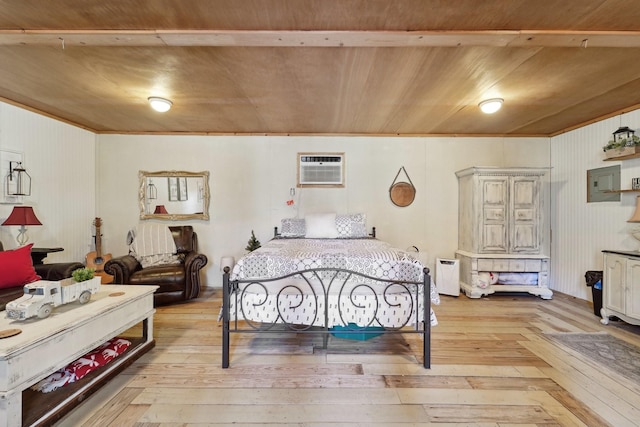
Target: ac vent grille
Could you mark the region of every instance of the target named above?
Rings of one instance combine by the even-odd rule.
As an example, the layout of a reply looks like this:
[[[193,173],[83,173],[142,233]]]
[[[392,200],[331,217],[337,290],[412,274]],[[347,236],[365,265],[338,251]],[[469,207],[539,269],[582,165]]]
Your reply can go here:
[[[304,185],[343,185],[343,169],[344,155],[301,155],[299,157],[299,184]]]

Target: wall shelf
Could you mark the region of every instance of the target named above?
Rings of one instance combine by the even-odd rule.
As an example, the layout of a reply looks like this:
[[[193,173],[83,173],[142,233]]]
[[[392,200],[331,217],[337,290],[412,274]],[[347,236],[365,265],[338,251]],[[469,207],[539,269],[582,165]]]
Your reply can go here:
[[[632,154],[616,157],[602,159],[605,161],[615,161],[626,160],[636,158],[640,158],[640,153],[636,153]]]
[[[608,190],[602,192],[606,193],[640,193],[640,189],[626,189],[622,190]]]

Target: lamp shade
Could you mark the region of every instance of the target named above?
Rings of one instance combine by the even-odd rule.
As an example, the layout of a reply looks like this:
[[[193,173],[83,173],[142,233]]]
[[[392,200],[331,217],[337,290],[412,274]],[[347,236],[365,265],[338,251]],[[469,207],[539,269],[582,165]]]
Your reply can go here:
[[[10,215],[2,224],[3,225],[19,226],[28,225],[43,225],[38,219],[35,214],[32,207],[28,206],[14,206],[12,211]]]
[[[154,214],[168,214],[168,212],[165,207],[164,205],[156,205],[154,212]]]
[[[632,216],[627,222],[638,223],[640,223],[640,196],[637,196],[636,201],[636,207],[634,212]]]

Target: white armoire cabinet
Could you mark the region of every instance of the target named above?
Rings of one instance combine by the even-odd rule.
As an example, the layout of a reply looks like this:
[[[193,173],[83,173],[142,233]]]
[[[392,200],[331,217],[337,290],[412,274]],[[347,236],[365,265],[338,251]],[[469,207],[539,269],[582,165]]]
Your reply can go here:
[[[544,189],[544,179],[547,169],[528,168],[472,167],[457,172],[459,191],[458,249],[455,257],[460,260],[461,288],[468,297],[475,298],[501,291],[516,292],[528,292],[546,299],[552,298],[552,292],[548,287],[549,259],[542,251],[546,224],[543,213]],[[494,283],[488,278],[490,273],[498,282]]]
[[[615,316],[633,325],[640,325],[640,252],[634,252],[616,251],[604,250],[604,265],[602,290],[603,296],[601,315],[603,324],[608,324],[610,316]]]

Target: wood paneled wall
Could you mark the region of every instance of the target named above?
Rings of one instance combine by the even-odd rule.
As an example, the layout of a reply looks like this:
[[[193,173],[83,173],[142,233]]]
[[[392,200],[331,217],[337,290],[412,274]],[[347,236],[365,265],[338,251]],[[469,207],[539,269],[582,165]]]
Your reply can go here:
[[[4,103],[0,103],[0,149],[22,152],[25,167],[32,178],[32,195],[24,198],[23,204],[33,206],[35,213],[44,225],[28,227],[29,240],[37,247],[63,247],[65,251],[48,255],[46,262],[83,261],[85,254],[91,250],[93,239],[93,231],[92,224],[96,210],[96,177],[95,134],[81,129]],[[19,228],[3,226],[0,230],[0,237],[6,248],[14,248],[17,244],[15,238]],[[4,221],[11,211],[14,205],[0,204],[0,222]]]
[[[556,137],[551,139],[552,193],[552,223],[553,241],[551,255],[553,261],[551,282],[556,290],[585,299],[591,299],[591,290],[585,286],[584,273],[588,270],[602,270],[602,249],[637,250],[640,244],[629,235],[629,230],[637,225],[626,223],[631,216],[635,207],[636,194],[630,193],[622,194],[620,202],[587,203],[587,170],[615,165],[618,162],[603,162],[604,155],[602,148],[612,136],[613,132],[620,126],[628,126],[633,129],[640,128],[640,112],[637,111],[599,122]],[[640,158],[621,162],[621,188],[631,188],[631,178],[640,176]]]

